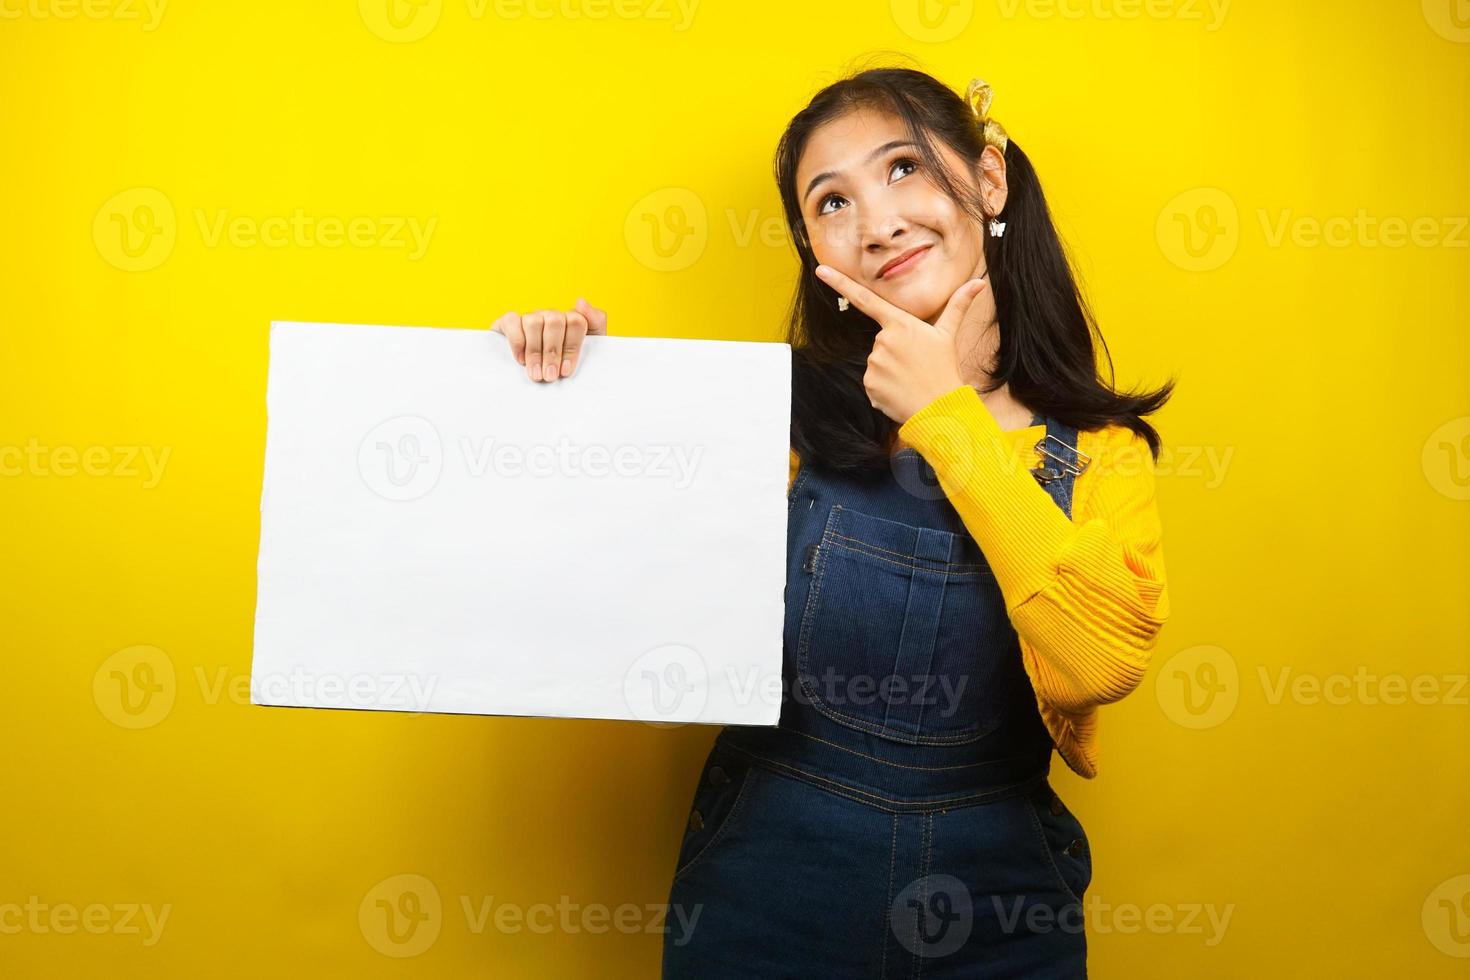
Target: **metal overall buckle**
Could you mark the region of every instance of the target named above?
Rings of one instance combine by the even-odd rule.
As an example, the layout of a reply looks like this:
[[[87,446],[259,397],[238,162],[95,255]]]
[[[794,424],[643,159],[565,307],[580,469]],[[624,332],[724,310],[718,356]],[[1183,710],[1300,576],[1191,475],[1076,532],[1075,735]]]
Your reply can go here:
[[[1046,433],[1033,447],[1052,462],[1044,461],[1030,471],[1040,483],[1045,484],[1064,475],[1078,476],[1085,470],[1091,461],[1091,457],[1081,452],[1075,446],[1071,446],[1050,433]],[[1073,452],[1079,461],[1075,464],[1051,451],[1046,446],[1047,440],[1051,440],[1059,446]]]

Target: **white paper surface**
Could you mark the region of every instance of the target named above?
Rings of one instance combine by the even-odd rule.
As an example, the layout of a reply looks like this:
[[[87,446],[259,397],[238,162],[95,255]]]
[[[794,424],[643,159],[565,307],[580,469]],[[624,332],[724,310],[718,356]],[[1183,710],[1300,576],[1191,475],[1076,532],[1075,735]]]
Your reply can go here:
[[[502,334],[481,330],[280,322],[271,326],[257,602],[251,687],[253,704],[774,726],[778,719],[784,606],[791,350],[787,344],[627,337],[589,337],[575,376],[548,384],[529,381]]]

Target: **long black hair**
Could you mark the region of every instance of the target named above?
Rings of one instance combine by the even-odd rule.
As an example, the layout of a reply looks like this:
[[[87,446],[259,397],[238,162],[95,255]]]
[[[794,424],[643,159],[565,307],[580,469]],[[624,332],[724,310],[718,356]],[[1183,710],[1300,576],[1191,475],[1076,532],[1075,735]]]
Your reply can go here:
[[[778,144],[774,169],[788,227],[800,257],[801,269],[789,315],[788,341],[793,349],[791,445],[803,458],[846,473],[873,475],[890,471],[889,445],[899,425],[871,405],[861,382],[879,325],[855,307],[838,312],[836,291],[815,276],[817,262],[804,226],[795,171],[811,134],[821,125],[859,107],[887,110],[902,119],[933,182],[982,227],[990,218],[977,191],[951,174],[931,140],[938,138],[976,169],[986,144],[971,108],[961,96],[926,73],[903,67],[867,69],[824,87],[792,118]],[[1174,378],[1155,391],[1120,392],[1100,377],[1092,337],[1101,345],[1112,374],[1111,356],[1078,285],[1052,221],[1037,174],[1016,140],[1011,137],[1004,153],[1008,192],[1002,214],[1008,226],[1003,237],[981,236],[1000,327],[996,368],[986,393],[1008,383],[1011,395],[1029,408],[1086,431],[1120,423],[1145,437],[1155,460],[1162,444],[1157,431],[1142,417],[1161,408],[1173,392]]]

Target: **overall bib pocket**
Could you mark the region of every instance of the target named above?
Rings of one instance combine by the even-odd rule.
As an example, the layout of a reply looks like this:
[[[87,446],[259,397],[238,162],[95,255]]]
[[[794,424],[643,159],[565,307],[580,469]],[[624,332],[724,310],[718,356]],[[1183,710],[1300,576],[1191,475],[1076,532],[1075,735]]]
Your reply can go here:
[[[950,744],[974,741],[994,731],[1003,721],[1017,671],[1007,669],[1006,658],[1018,656],[1016,635],[1005,613],[1004,599],[978,544],[967,534],[903,523],[838,505],[831,508],[819,542],[808,548],[801,571],[811,575],[796,649],[796,669],[802,692],[822,713],[847,726],[907,744]]]

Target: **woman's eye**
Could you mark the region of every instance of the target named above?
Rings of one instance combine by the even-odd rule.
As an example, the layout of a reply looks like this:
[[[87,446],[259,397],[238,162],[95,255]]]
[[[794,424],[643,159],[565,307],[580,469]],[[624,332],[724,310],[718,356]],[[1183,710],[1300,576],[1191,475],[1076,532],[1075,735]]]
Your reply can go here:
[[[903,157],[894,161],[889,170],[890,177],[898,167],[909,167],[901,176],[905,176],[919,167],[918,162],[912,158]],[[834,202],[840,202],[846,200],[835,194],[828,194],[819,204],[818,215],[830,214],[832,210],[827,206]]]

